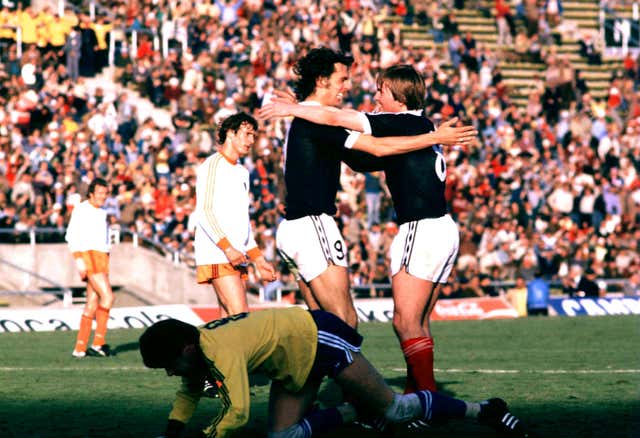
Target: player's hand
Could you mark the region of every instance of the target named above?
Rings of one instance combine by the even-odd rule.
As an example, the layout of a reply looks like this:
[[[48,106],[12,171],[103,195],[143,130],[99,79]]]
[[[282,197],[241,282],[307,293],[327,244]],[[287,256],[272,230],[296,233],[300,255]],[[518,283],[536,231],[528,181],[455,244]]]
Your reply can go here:
[[[459,119],[455,117],[441,124],[436,131],[439,140],[439,144],[447,146],[459,145],[462,146],[467,146],[477,141],[478,131],[472,126],[455,127],[455,125]]]
[[[239,251],[232,247],[229,247],[224,251],[225,255],[231,264],[236,268],[241,266],[247,264],[248,260],[245,254]]]
[[[274,96],[270,99],[272,101],[293,104],[299,103],[298,102],[294,92],[289,89],[284,90],[274,90],[273,92]]]
[[[87,268],[84,260],[80,257],[74,259],[75,261],[76,267],[79,273],[80,277],[82,281],[86,281],[88,277],[87,274]]]
[[[260,257],[254,262],[262,281],[267,282],[276,281],[276,272],[274,267],[262,257]]]

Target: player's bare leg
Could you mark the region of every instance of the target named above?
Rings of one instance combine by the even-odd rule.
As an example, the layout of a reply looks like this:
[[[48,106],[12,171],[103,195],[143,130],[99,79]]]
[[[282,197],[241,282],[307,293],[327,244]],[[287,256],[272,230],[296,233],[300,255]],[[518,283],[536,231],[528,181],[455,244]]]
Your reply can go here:
[[[336,382],[347,392],[355,397],[358,405],[377,415],[382,416],[394,399],[394,393],[379,373],[362,354],[352,352],[353,362],[335,377]]]
[[[212,280],[212,285],[217,296],[221,309],[221,317],[224,317],[249,311],[245,286],[242,278],[238,275],[227,275]]]
[[[519,437],[524,438],[530,436],[525,426],[514,416],[508,410],[507,405],[502,399],[494,398],[478,403],[468,402],[450,397],[440,393],[426,390],[404,395],[395,394],[374,367],[361,354],[353,353],[353,362],[335,378],[338,383],[353,394],[358,395],[361,406],[387,422],[396,423],[403,423],[413,420],[438,422],[454,419],[472,418],[497,430],[501,436]]]
[[[317,310],[321,309],[320,305],[316,300],[310,287],[305,281],[300,280],[298,283],[302,298],[303,298],[309,310]]]
[[[357,328],[357,317],[350,291],[349,278],[347,268],[335,265],[329,265],[327,269],[321,274],[309,282],[314,298],[323,310],[330,312],[339,317],[353,328]]]
[[[112,353],[106,344],[105,340],[110,311],[113,305],[114,297],[107,273],[96,273],[88,276],[89,283],[98,297],[97,303],[94,310],[96,322],[96,327],[92,346],[88,351],[91,355],[98,356],[110,356]]]
[[[300,391],[293,393],[284,388],[281,382],[274,380],[271,385],[269,400],[269,430],[277,432],[284,430],[294,425],[307,415],[315,401],[320,384],[320,382],[307,382]]]
[[[98,294],[99,298],[99,306],[107,309],[111,309],[114,301],[114,297],[112,289],[108,278],[108,274],[104,273],[96,273],[88,276],[88,282],[92,287],[94,291]]]
[[[413,392],[419,389],[427,389],[433,391],[437,390],[433,373],[433,348],[434,344],[429,325],[429,317],[436,303],[440,288],[434,286],[433,282],[421,279],[411,275],[404,268],[392,278],[392,286],[394,306],[393,326],[402,348],[407,364],[407,381],[404,393]]]
[[[314,409],[313,403],[316,398],[320,382],[315,381],[307,382],[301,390],[295,393],[285,390],[281,382],[273,381],[271,388],[269,410],[269,438],[284,438],[321,435],[334,430],[341,425],[354,422],[357,417],[357,412],[353,405],[345,403],[337,406],[323,409]]]
[[[428,319],[428,315],[435,305],[438,290],[434,295],[434,283],[429,281],[418,278],[409,274],[402,268],[398,273],[393,276],[392,283],[392,291],[394,304],[393,327],[398,337],[401,342],[412,338],[431,335],[428,323],[424,324]]]
[[[96,311],[99,304],[100,297],[93,287],[90,281],[87,284],[86,293],[85,297],[86,297],[85,305],[83,311],[83,315],[93,319]]]

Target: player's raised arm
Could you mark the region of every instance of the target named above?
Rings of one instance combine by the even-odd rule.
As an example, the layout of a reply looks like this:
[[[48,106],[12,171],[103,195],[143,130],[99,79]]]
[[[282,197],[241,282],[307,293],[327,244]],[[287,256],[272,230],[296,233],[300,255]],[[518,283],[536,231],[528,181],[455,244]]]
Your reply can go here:
[[[455,127],[452,125],[457,122],[458,118],[454,118],[442,124],[436,131],[425,134],[414,136],[388,137],[374,137],[370,135],[360,134],[354,134],[346,146],[354,149],[364,151],[377,156],[384,156],[405,153],[439,144],[448,146],[455,145],[460,145],[464,146],[472,143],[476,140],[477,132],[473,126]]]
[[[262,119],[267,119],[292,116],[304,119],[319,124],[343,127],[352,130],[362,132],[364,128],[363,118],[366,117],[363,113],[349,109],[339,109],[331,106],[309,105],[294,103],[289,103],[275,97],[271,102],[262,107],[258,112],[258,117]]]

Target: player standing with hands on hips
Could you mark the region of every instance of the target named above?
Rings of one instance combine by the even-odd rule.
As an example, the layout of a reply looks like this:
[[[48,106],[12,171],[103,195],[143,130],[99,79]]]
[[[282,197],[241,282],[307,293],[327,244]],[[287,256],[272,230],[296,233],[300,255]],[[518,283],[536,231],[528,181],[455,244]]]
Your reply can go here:
[[[102,207],[107,197],[108,191],[108,184],[103,178],[96,178],[90,184],[88,190],[88,199],[80,203],[73,209],[65,238],[75,260],[76,266],[82,280],[86,282],[86,303],[83,310],[75,347],[72,353],[74,357],[81,358],[86,356],[105,357],[113,354],[109,347],[105,342],[109,313],[114,301],[114,297],[109,280],[109,255],[110,245],[108,240],[107,223],[107,213]],[[87,348],[94,318],[97,322],[92,346]]]
[[[221,317],[247,312],[248,306],[244,280],[247,274],[246,264],[250,262],[254,262],[262,281],[273,281],[276,277],[274,267],[265,260],[255,241],[249,218],[249,171],[237,161],[249,153],[255,141],[256,120],[245,113],[237,113],[226,118],[218,128],[219,151],[208,157],[197,169],[196,192],[197,199],[195,212],[197,219],[194,244],[198,283],[208,283],[213,285],[221,310]]]

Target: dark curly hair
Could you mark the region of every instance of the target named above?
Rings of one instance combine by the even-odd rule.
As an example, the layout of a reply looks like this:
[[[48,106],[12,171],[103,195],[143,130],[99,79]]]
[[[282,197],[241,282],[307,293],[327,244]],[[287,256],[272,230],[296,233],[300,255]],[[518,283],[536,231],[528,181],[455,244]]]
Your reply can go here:
[[[223,121],[218,129],[218,133],[217,133],[219,144],[224,144],[225,140],[226,142],[227,132],[230,130],[236,133],[244,123],[246,123],[252,126],[254,130],[258,130],[258,124],[256,120],[251,116],[244,112],[240,112],[232,115],[228,117]]]
[[[194,326],[178,320],[172,319],[167,319],[155,323],[144,332],[139,339],[139,349],[145,365],[150,368],[165,368],[174,362],[177,358],[181,356],[185,346],[191,344],[198,345],[200,335],[198,329]]]
[[[95,193],[96,186],[100,186],[108,188],[108,184],[106,180],[98,177],[91,181],[91,182],[88,189],[88,194],[92,194]]]
[[[350,67],[354,61],[352,57],[328,48],[316,48],[309,51],[305,56],[298,60],[294,68],[294,72],[298,77],[294,85],[294,89],[296,96],[299,101],[303,101],[315,91],[316,87],[316,82],[318,78],[329,78],[335,70],[334,65],[338,63]]]

